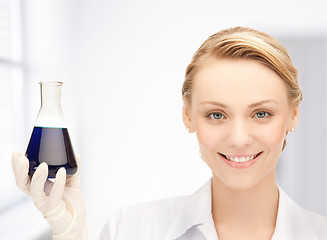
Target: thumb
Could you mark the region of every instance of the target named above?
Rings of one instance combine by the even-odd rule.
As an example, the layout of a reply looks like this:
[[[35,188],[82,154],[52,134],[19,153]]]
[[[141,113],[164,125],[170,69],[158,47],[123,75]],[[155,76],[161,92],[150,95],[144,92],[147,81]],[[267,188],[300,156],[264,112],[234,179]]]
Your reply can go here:
[[[21,154],[17,152],[14,152],[12,155],[12,167],[14,174],[16,182],[16,184],[25,194],[29,195],[30,187],[30,179],[28,174],[29,166],[29,162],[27,158]]]

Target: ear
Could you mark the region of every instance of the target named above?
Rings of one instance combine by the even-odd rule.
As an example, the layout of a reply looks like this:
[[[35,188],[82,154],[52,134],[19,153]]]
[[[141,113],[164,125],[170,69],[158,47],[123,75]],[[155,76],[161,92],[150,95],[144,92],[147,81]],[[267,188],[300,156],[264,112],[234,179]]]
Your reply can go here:
[[[183,107],[182,116],[184,124],[187,130],[189,127],[189,133],[195,132],[194,131],[192,127],[192,122],[190,112],[191,110],[189,105],[185,103],[184,103]]]
[[[292,113],[290,125],[288,127],[288,131],[292,132],[291,131],[292,127],[295,129],[298,123],[299,117],[299,105],[297,105],[292,108]]]

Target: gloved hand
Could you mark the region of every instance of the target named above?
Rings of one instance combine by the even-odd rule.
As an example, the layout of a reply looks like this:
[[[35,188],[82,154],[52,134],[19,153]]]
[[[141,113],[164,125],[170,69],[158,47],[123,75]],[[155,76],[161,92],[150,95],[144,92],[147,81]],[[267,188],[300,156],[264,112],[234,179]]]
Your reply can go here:
[[[41,163],[34,173],[31,180],[28,174],[29,162],[26,157],[19,153],[13,153],[12,158],[12,165],[17,185],[23,192],[31,197],[35,205],[49,224],[53,231],[53,240],[83,240],[88,239],[87,232],[87,227],[86,210],[80,187],[79,173],[80,171],[80,157],[77,155],[78,171],[74,176],[66,175],[66,170],[63,168],[59,169],[54,182],[47,180],[48,172],[48,167],[46,163]]]

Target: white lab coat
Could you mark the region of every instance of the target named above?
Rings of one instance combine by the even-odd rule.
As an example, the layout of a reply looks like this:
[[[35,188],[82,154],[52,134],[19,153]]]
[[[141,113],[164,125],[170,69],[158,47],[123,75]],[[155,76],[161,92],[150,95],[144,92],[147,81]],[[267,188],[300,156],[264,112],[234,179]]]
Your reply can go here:
[[[211,212],[211,178],[199,189],[193,195],[155,201],[148,203],[140,204],[128,207],[117,212],[111,217],[105,225],[98,240],[196,240],[218,240]],[[327,217],[319,215],[301,208],[279,187],[279,207],[275,231],[271,240],[327,240]]]

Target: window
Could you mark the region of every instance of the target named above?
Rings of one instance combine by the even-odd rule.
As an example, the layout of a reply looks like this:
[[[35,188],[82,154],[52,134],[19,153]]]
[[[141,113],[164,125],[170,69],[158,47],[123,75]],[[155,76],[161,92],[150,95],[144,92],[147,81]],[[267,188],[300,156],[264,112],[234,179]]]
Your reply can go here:
[[[22,90],[23,82],[23,65],[22,58],[20,16],[19,0],[2,0],[0,3],[0,111],[0,123],[1,127],[0,140],[0,161],[2,170],[0,176],[0,211],[6,209],[16,201],[18,200],[17,191],[11,168],[11,153],[14,148],[21,147],[23,124],[22,118],[23,106],[23,94]]]

